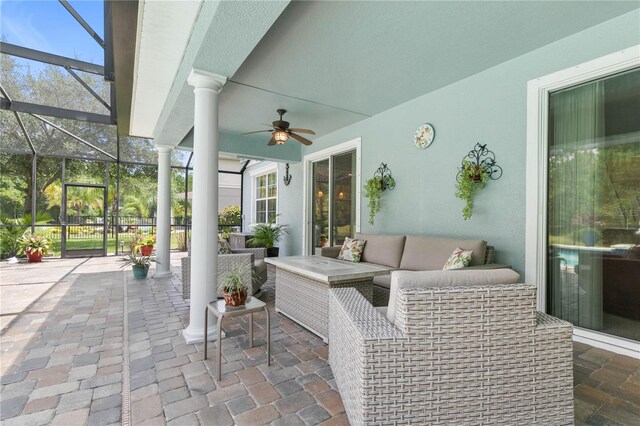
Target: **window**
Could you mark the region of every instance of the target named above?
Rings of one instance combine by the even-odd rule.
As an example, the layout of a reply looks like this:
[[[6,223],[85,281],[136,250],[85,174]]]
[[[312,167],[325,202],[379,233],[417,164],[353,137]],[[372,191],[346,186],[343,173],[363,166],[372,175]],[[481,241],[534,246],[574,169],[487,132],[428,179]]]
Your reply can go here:
[[[259,175],[254,177],[255,195],[255,200],[254,204],[255,212],[254,223],[266,223],[277,215],[277,172],[273,171],[266,174]]]

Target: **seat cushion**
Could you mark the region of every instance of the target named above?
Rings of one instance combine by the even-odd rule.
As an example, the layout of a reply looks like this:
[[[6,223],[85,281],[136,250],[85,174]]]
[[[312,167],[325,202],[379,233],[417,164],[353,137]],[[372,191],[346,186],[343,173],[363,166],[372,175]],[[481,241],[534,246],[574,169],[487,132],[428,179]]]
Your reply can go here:
[[[507,284],[518,283],[520,279],[520,275],[516,272],[510,269],[474,270],[468,270],[461,269],[457,270],[411,271],[395,271],[391,273],[391,281],[389,302],[387,312],[387,319],[394,324],[399,290],[405,288],[419,289],[422,288],[467,286],[499,284]]]
[[[441,270],[449,257],[456,248],[473,251],[470,266],[480,265],[484,264],[486,247],[487,243],[483,240],[462,240],[437,237],[419,236],[407,236],[402,257],[399,268],[416,271],[420,271]]]
[[[257,276],[260,283],[260,285],[265,283],[266,282],[267,276],[267,263],[262,260],[257,260],[254,264],[254,272]]]
[[[382,235],[356,233],[354,239],[366,240],[366,242],[362,256],[361,261],[377,264],[394,268],[398,268],[402,257],[405,243],[405,236]],[[456,247],[453,247],[449,254]]]

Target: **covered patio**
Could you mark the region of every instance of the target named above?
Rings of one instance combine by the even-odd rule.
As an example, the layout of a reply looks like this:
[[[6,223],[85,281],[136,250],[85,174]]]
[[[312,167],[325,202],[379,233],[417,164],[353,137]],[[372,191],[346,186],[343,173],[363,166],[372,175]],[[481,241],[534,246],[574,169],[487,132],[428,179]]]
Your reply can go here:
[[[490,2],[100,1],[100,35],[69,1],[58,4],[101,49],[98,63],[26,47],[20,37],[0,42],[4,84],[0,85],[2,260],[0,264],[0,419],[3,425],[243,425],[456,424],[469,418],[480,424],[573,423],[577,425],[636,425],[640,423],[640,311],[635,304],[640,276],[640,174],[640,125],[632,118],[640,114],[640,8],[631,2]],[[221,340],[215,337],[216,320],[206,305],[223,297],[234,278],[267,310],[223,319]],[[14,258],[17,236],[49,232],[55,246],[40,264]],[[122,256],[153,245],[153,262],[145,279],[134,279]],[[281,227],[281,236],[252,244],[256,231]],[[220,216],[228,203],[234,209],[227,223]],[[85,242],[84,234],[99,235],[99,245]],[[222,367],[217,367],[215,353],[221,347]]]
[[[260,425],[349,425],[327,358],[329,348],[320,338],[273,310],[275,291],[272,270],[262,296],[271,310],[272,365],[266,366],[264,316],[256,315],[255,346],[249,349],[245,317],[226,320],[224,327],[222,381],[215,380],[214,359],[203,360],[203,344],[187,344],[180,332],[189,322],[188,303],[182,300],[178,254],[173,258],[170,278],[133,281],[128,271],[122,271],[117,258],[46,260],[42,266],[2,264],[2,300],[6,298],[14,287],[27,289],[39,285],[42,278],[35,269],[44,267],[59,277],[44,294],[32,298],[2,334],[1,409],[3,425],[39,424],[74,425],[148,424],[153,425]],[[639,418],[640,360],[574,342],[574,390],[575,424],[636,424]],[[218,344],[211,341],[210,351]]]

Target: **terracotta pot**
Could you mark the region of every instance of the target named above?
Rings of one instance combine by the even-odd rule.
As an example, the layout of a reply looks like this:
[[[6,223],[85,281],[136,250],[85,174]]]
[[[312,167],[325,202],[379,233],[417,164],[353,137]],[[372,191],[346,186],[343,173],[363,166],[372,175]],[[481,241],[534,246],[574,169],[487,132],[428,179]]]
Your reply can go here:
[[[230,293],[226,291],[223,292],[225,301],[225,305],[230,306],[241,306],[245,304],[247,297],[247,292],[248,291],[244,290],[240,292],[236,291]]]
[[[153,250],[153,246],[150,245],[140,246],[140,251],[143,256],[151,256]]]
[[[34,251],[26,251],[27,259],[28,259],[28,263],[32,263],[41,262],[42,260],[43,254],[42,252]]]

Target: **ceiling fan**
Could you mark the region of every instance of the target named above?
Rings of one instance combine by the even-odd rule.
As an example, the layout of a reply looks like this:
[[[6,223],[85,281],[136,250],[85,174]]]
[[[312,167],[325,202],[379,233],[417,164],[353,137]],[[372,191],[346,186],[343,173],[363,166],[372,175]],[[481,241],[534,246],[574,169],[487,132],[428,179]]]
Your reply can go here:
[[[278,144],[284,144],[290,137],[299,142],[305,145],[311,145],[313,142],[295,133],[302,133],[315,135],[314,131],[308,129],[296,128],[290,128],[290,123],[283,120],[283,116],[287,111],[284,109],[278,109],[277,112],[280,116],[279,120],[272,122],[272,129],[255,131],[242,134],[245,135],[264,132],[268,132],[272,133],[272,137],[267,144],[270,146]],[[264,125],[268,126],[270,125],[266,124]]]

